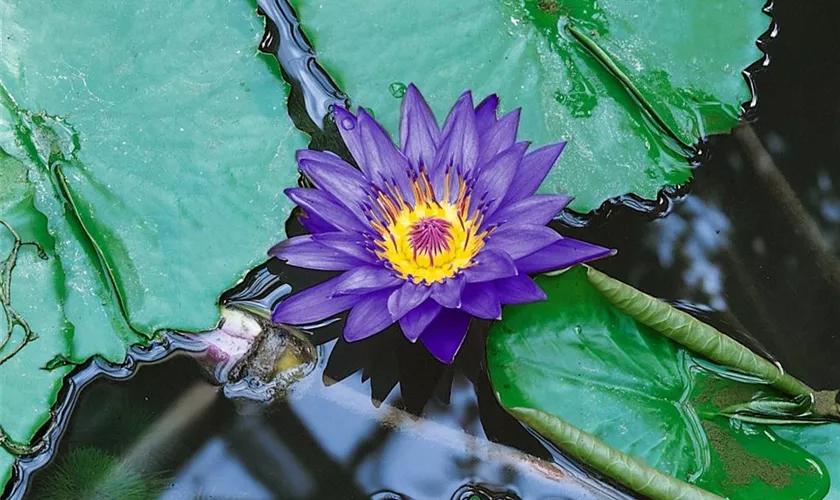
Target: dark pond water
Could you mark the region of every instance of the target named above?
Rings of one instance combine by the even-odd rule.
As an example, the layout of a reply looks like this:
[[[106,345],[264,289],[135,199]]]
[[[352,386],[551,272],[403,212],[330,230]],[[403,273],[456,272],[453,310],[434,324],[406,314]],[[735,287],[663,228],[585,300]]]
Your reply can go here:
[[[335,339],[336,326],[316,333],[321,348],[319,366],[287,400],[267,409],[230,401],[210,382],[203,368],[186,354],[143,367],[128,382],[98,378],[79,393],[78,403],[49,464],[39,469],[46,456],[23,464],[31,479],[28,498],[73,498],[73,483],[92,476],[84,472],[113,465],[118,458],[133,465],[137,474],[117,468],[103,482],[102,491],[120,492],[109,498],[330,499],[505,499],[628,498],[624,493],[604,484],[562,458],[510,419],[494,402],[482,366],[481,328],[476,328],[454,367],[445,370],[395,335],[351,345]],[[621,207],[594,218],[586,228],[560,228],[564,233],[618,249],[618,256],[598,264],[602,270],[658,297],[698,307],[706,319],[781,363],[786,369],[816,388],[840,388],[838,325],[840,321],[840,188],[840,107],[836,23],[840,6],[835,0],[783,1],[774,7],[781,35],[770,43],[771,67],[756,77],[759,99],[757,122],[732,136],[714,138],[708,145],[709,157],[697,171],[688,196],[675,201],[667,218]],[[273,263],[268,269],[295,284],[312,279]],[[537,459],[493,443],[512,445]]]

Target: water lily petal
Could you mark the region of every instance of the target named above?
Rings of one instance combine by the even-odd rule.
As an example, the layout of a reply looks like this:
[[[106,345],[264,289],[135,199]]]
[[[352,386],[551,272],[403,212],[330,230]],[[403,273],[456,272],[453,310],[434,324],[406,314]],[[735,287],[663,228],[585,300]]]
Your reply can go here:
[[[378,263],[378,260],[372,252],[368,250],[366,241],[364,237],[357,233],[353,233],[333,231],[329,232],[324,232],[314,235],[314,240],[325,246],[345,253],[365,262],[372,264]]]
[[[516,276],[495,281],[493,283],[501,303],[504,304],[521,304],[544,300],[547,298],[545,293],[527,274],[521,274]]]
[[[348,110],[340,106],[334,106],[333,109],[334,118],[339,132],[344,142],[351,154],[358,164],[364,161],[364,154],[357,124],[357,118]]]
[[[430,296],[431,292],[430,287],[424,284],[415,284],[410,280],[406,280],[403,285],[395,290],[388,299],[388,308],[394,321],[397,321],[410,311],[421,304]]]
[[[466,283],[465,279],[461,276],[456,276],[451,278],[448,278],[441,283],[433,283],[431,287],[431,298],[446,308],[459,308],[461,304],[461,294]]]
[[[537,189],[544,179],[562,152],[566,144],[565,140],[564,142],[547,145],[531,152],[523,158],[519,173],[514,180],[507,192],[506,196],[505,203],[509,204],[520,200],[535,193]]]
[[[419,306],[408,313],[399,320],[400,327],[405,337],[411,342],[415,342],[429,325],[437,316],[443,307],[432,299],[428,299]]]
[[[533,195],[518,201],[512,204],[501,207],[483,223],[485,227],[504,224],[508,222],[515,223],[525,223],[539,225],[547,224],[566,207],[572,198],[564,195]]]
[[[501,318],[501,304],[495,288],[492,282],[483,282],[481,283],[468,283],[465,287],[462,298],[461,310],[479,318],[495,320]]]
[[[364,295],[377,290],[388,289],[390,293],[397,287],[403,283],[403,280],[394,275],[393,271],[381,266],[362,265],[348,271],[343,275],[344,279],[340,285],[336,286],[335,291],[336,296],[348,294]]]
[[[342,205],[331,195],[323,190],[307,188],[288,188],[283,192],[308,214],[317,216],[330,222],[330,224],[342,230],[364,232],[369,231],[369,227],[363,224],[361,220]]]
[[[313,240],[311,234],[292,238],[278,243],[269,250],[268,254],[283,260],[293,266],[319,270],[339,271],[357,268],[360,265],[364,266],[365,262],[343,252],[325,246]]]
[[[351,310],[347,318],[343,333],[344,339],[350,342],[361,340],[367,338],[380,332],[392,324],[393,322],[388,311],[387,304],[390,291],[379,291],[364,296]]]
[[[521,111],[521,107],[514,110],[504,115],[488,129],[480,130],[480,144],[481,150],[479,158],[479,165],[484,165],[488,162],[496,155],[509,148],[516,142],[516,138]]]
[[[337,202],[345,207],[354,214],[363,222],[367,221],[363,208],[368,198],[368,187],[369,183],[362,173],[336,156],[331,157],[326,154],[319,154],[315,152],[302,150],[297,153],[298,164],[301,170],[317,187],[333,196]]]
[[[474,190],[475,196],[471,205],[472,210],[480,208],[487,218],[491,216],[501,204],[508,189],[518,173],[521,161],[529,144],[528,142],[520,142],[497,155],[479,170],[478,176]]]
[[[443,309],[421,335],[420,340],[431,354],[442,362],[448,364],[452,363],[466,336],[471,319],[469,315],[457,309]]]
[[[467,283],[473,283],[491,281],[503,278],[514,276],[518,273],[517,268],[513,260],[506,252],[497,250],[485,250],[477,255],[474,259],[475,264],[464,270],[464,276]]]
[[[540,250],[517,260],[516,264],[520,272],[529,274],[543,272],[565,268],[577,264],[616,254],[614,250],[570,238],[563,238]]]
[[[485,131],[495,124],[497,120],[496,116],[499,99],[496,94],[491,94],[486,97],[475,109],[476,124],[480,134]]]
[[[440,138],[440,130],[434,115],[429,106],[414,84],[409,84],[402,102],[401,110],[400,137],[401,148],[412,167],[416,170],[423,164],[428,168],[432,166]]]
[[[359,109],[357,123],[364,153],[364,160],[360,165],[362,172],[372,181],[384,189],[388,185],[397,184],[405,197],[411,199],[411,191],[408,181],[409,164],[407,159],[394,144],[390,136],[380,124],[363,109]]]
[[[443,128],[440,144],[434,161],[434,165],[430,172],[433,188],[440,197],[444,190],[444,181],[447,170],[451,168],[465,176],[469,176],[477,164],[479,153],[479,140],[471,94],[468,90],[458,100],[448,115]]]
[[[314,234],[327,232],[340,231],[341,229],[328,222],[326,219],[313,212],[308,213],[300,210],[297,216],[300,223],[307,232]]]
[[[272,316],[274,322],[296,325],[305,325],[321,321],[353,306],[362,299],[364,295],[347,295],[335,297],[335,289],[343,282],[344,274],[335,278],[296,293],[285,299],[274,309]]]
[[[561,239],[560,235],[549,227],[529,224],[508,224],[501,226],[488,237],[486,241],[485,250],[495,249],[506,252],[515,260],[535,252]]]

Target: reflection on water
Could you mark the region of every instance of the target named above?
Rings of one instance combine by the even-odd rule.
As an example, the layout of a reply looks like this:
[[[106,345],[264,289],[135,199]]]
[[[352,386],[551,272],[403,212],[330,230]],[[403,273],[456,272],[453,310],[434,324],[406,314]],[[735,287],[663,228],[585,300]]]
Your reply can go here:
[[[400,410],[397,391],[377,408],[370,403],[369,388],[355,376],[327,388],[315,377],[298,386],[285,401],[257,413],[252,406],[238,406],[205,380],[203,371],[194,360],[182,355],[162,363],[141,368],[133,379],[121,383],[100,379],[85,390],[52,463],[36,474],[29,493],[32,498],[57,498],[55,474],[60,474],[75,450],[98,450],[102,455],[119,458],[120,468],[106,469],[114,460],[102,462],[106,470],[98,478],[101,492],[127,482],[122,476],[143,477],[166,485],[159,498],[168,499],[214,498],[223,499],[326,499],[407,498],[510,499],[625,498],[610,488],[600,486],[570,465],[565,469],[485,439],[473,385],[462,376],[454,377],[449,405],[431,401],[422,420]],[[122,494],[108,498],[155,498],[147,489],[133,497]]]

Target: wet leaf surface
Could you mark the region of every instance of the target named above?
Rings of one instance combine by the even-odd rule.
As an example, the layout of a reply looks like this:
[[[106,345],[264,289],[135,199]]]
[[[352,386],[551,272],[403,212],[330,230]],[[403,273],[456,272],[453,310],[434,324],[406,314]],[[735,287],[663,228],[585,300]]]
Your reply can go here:
[[[685,182],[691,176],[688,160],[701,137],[727,131],[736,124],[741,105],[752,98],[741,71],[762,58],[755,41],[767,30],[771,20],[762,12],[764,0],[742,0],[711,5],[707,2],[633,1],[551,0],[450,2],[439,0],[403,7],[386,0],[329,3],[293,0],[298,16],[325,69],[355,105],[371,108],[380,122],[396,134],[399,113],[398,100],[408,82],[415,82],[443,121],[446,104],[468,88],[478,100],[491,93],[499,94],[504,109],[522,108],[520,136],[538,145],[568,139],[569,147],[543,186],[543,191],[569,193],[576,197],[572,208],[581,212],[596,208],[606,199],[631,192],[652,199],[661,188]]]
[[[732,404],[745,402],[767,387],[739,382],[720,369],[691,355],[684,349],[614,308],[586,279],[584,268],[575,268],[559,276],[537,279],[550,298],[547,302],[505,308],[503,320],[492,328],[488,343],[488,364],[494,388],[504,407],[537,409],[555,416],[656,469],[717,494],[733,498],[822,498],[829,489],[827,465],[834,457],[805,440],[814,433],[838,434],[838,423],[806,430],[803,426],[801,439],[789,430],[729,421],[716,413]],[[582,440],[568,443],[571,447],[587,446]]]
[[[28,319],[37,337],[0,368],[4,390],[0,400],[0,423],[14,441],[26,444],[48,417],[63,378],[72,365],[98,354],[113,362],[123,362],[128,345],[140,342],[162,328],[196,331],[212,328],[218,320],[217,297],[243,273],[263,260],[265,249],[282,236],[291,204],[281,192],[298,178],[293,153],[307,142],[291,123],[285,107],[287,91],[273,61],[254,52],[263,29],[252,5],[244,1],[173,8],[170,2],[153,2],[131,7],[89,1],[42,4],[12,1],[0,8],[3,41],[0,62],[0,174],[4,177],[0,216],[19,231],[24,239],[36,239],[48,253],[42,261],[30,247],[21,250],[12,285],[11,305]],[[9,477],[11,456],[0,450],[0,485]],[[11,234],[0,233],[4,253],[11,249]],[[23,336],[17,327],[12,333],[16,343]],[[15,347],[11,343],[0,352],[0,358]]]

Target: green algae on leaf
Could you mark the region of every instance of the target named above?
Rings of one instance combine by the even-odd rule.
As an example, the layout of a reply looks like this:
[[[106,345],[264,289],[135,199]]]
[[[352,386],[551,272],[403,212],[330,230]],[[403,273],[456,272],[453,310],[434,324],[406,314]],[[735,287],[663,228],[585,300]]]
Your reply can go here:
[[[557,276],[537,278],[548,297],[547,302],[505,307],[503,320],[492,327],[487,346],[488,365],[493,386],[502,404],[516,415],[523,409],[541,412],[544,424],[538,431],[557,429],[556,445],[574,447],[571,453],[586,462],[585,452],[596,449],[599,441],[658,471],[712,493],[730,498],[823,498],[830,485],[824,463],[830,456],[814,454],[796,439],[779,439],[790,434],[781,427],[749,424],[720,415],[721,410],[763,395],[780,395],[766,384],[747,384],[732,378],[730,373],[695,357],[689,351],[615,307],[587,278],[585,268],[577,267]],[[838,423],[815,427],[839,434]],[[644,476],[668,490],[669,480]],[[608,474],[618,471],[610,466],[601,471]],[[646,495],[656,496],[654,491],[644,491]]]
[[[770,18],[763,12],[764,0],[739,0],[724,2],[653,0],[527,0],[463,1],[431,0],[402,6],[389,0],[352,0],[336,3],[292,0],[304,30],[319,54],[319,61],[355,104],[372,107],[383,124],[391,131],[397,131],[398,108],[393,105],[394,82],[413,82],[423,89],[441,121],[446,103],[468,88],[478,97],[497,92],[505,109],[522,107],[521,132],[539,145],[565,139],[570,142],[556,169],[551,172],[542,188],[544,192],[564,192],[577,197],[572,208],[583,212],[596,208],[606,199],[629,193],[652,199],[662,187],[682,184],[690,178],[689,159],[700,138],[730,130],[738,121],[742,105],[753,97],[741,71],[764,57],[755,42],[770,26]]]

